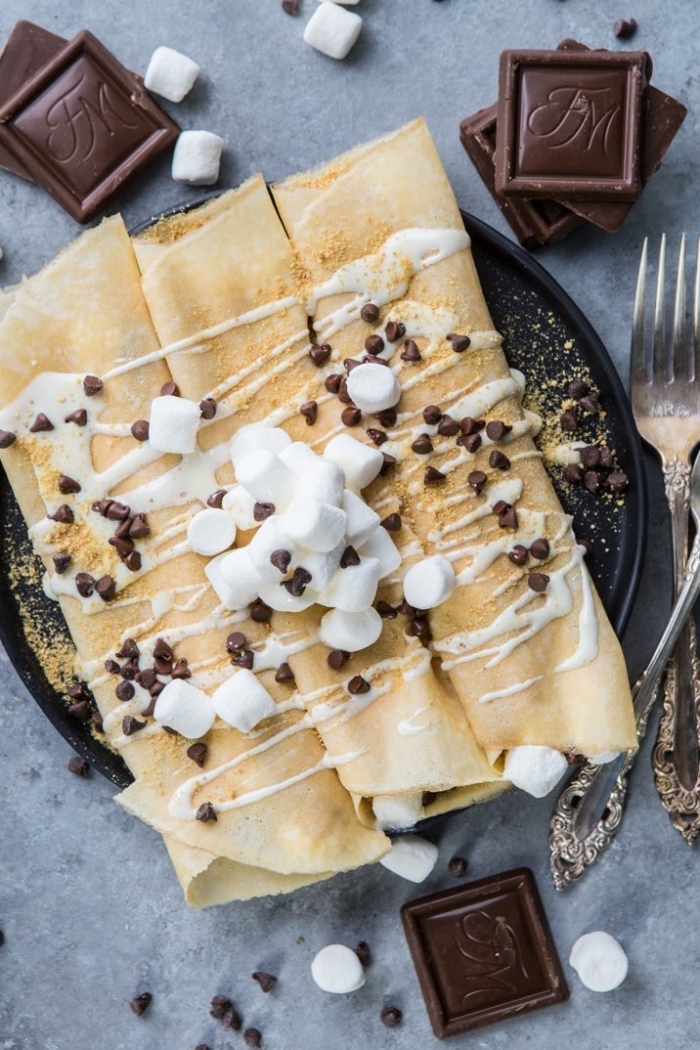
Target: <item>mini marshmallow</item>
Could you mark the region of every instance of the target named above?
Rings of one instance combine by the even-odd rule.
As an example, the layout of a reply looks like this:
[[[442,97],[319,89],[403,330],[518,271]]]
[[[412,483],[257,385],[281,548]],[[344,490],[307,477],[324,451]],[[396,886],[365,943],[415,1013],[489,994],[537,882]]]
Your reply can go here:
[[[300,566],[306,569],[312,575],[312,580],[309,585],[315,592],[319,592],[328,586],[339,564],[340,558],[347,545],[343,538],[330,552],[319,552],[301,549],[294,558],[293,567]]]
[[[414,607],[424,609],[432,609],[444,602],[452,593],[456,584],[455,574],[451,564],[442,554],[425,558],[411,566],[404,578],[404,595],[407,602]]]
[[[351,491],[346,489],[343,494],[341,507],[347,515],[346,539],[348,544],[358,547],[365,543],[379,526],[380,516],[367,504],[365,500]]]
[[[362,18],[358,15],[348,11],[334,3],[325,0],[319,6],[309,20],[304,31],[303,38],[308,44],[327,56],[340,60],[345,58],[357,40],[362,28]]]
[[[323,458],[335,463],[343,469],[346,479],[345,483],[348,489],[358,491],[366,487],[378,474],[383,464],[383,457],[381,451],[375,447],[370,446],[346,434],[340,434],[333,438],[326,447],[323,453]],[[382,366],[370,366],[376,368]]]
[[[175,145],[172,159],[171,176],[176,181],[196,185],[214,185],[219,177],[220,161],[224,140],[216,134],[202,130],[188,130],[180,133]]]
[[[307,470],[313,468],[320,458],[309,446],[302,442],[292,442],[280,450],[274,449],[277,453],[282,461],[298,477]]]
[[[196,739],[205,735],[213,725],[215,713],[211,699],[204,691],[181,679],[171,679],[165,686],[157,698],[154,710],[154,717],[157,722],[174,730],[189,739]]]
[[[280,523],[283,530],[289,537],[300,545],[316,551],[324,552],[332,550],[343,538],[347,523],[347,516],[340,508],[308,498],[304,499],[294,497],[282,516]]]
[[[232,610],[236,610],[243,607],[247,602],[240,606],[237,604],[238,598],[238,593],[225,580],[221,570],[223,560],[229,556],[229,554],[223,554],[211,559],[205,566],[205,573],[212,587],[216,593],[220,601],[225,608]]]
[[[628,970],[628,960],[623,948],[615,938],[603,931],[594,931],[580,937],[573,945],[569,960],[570,965],[575,969],[582,982],[587,988],[596,992],[607,992],[616,988],[625,980]]]
[[[273,609],[280,612],[289,612],[296,613],[301,612],[310,607],[317,599],[316,593],[310,587],[306,587],[303,594],[298,596],[292,595],[287,588],[278,583],[265,583],[260,586],[259,595],[262,600]]]
[[[374,608],[370,608],[357,612],[334,609],[322,617],[319,630],[319,639],[331,649],[338,649],[349,652],[356,652],[376,642],[382,633],[382,619]]]
[[[330,461],[315,456],[315,462],[308,467],[299,474],[295,497],[305,500],[309,498],[338,507],[342,501],[345,484],[345,474],[341,467]]]
[[[347,390],[348,394],[357,407],[364,412],[374,414],[393,407],[400,401],[401,387],[391,368],[378,366],[368,363],[357,366],[347,376]]]
[[[147,89],[175,103],[179,103],[192,88],[201,70],[199,65],[187,56],[169,47],[161,46],[155,50],[149,62],[144,79],[144,84]]]
[[[324,991],[339,994],[345,994],[356,990],[362,986],[365,981],[364,970],[356,952],[342,944],[331,944],[320,950],[314,958],[311,965],[311,971],[314,982]]]
[[[254,513],[255,499],[240,485],[235,485],[227,492],[222,501],[222,508],[232,516],[237,528],[245,531],[259,527],[259,522],[255,521]]]
[[[380,527],[375,530],[367,541],[357,548],[361,558],[377,558],[379,565],[380,579],[383,579],[398,569],[401,564],[401,555],[386,529]],[[421,604],[420,608],[425,608]]]
[[[410,833],[396,838],[392,843],[392,847],[388,854],[380,858],[380,863],[389,870],[405,879],[415,883],[420,883],[428,877],[434,868],[438,855],[438,847],[422,837]]]
[[[360,564],[337,569],[330,583],[318,596],[319,604],[352,612],[358,612],[370,607],[376,594],[379,577],[379,561],[375,558],[361,558]]]
[[[238,548],[220,556],[221,561],[217,561],[220,575],[226,586],[226,600],[215,586],[226,607],[233,610],[239,610],[250,604],[257,597],[260,584],[260,578],[251,562],[247,552],[247,548]],[[213,562],[209,562],[205,570],[210,579],[212,579],[209,570]]]
[[[280,529],[280,516],[274,515],[262,522],[250,543],[245,549],[250,560],[262,583],[270,583],[277,584],[286,577],[286,572],[281,572],[270,560],[272,553],[279,550],[288,550],[291,556],[297,553],[286,534]]]
[[[151,408],[148,439],[152,448],[160,452],[167,453],[189,454],[195,451],[197,434],[201,417],[200,405],[184,398],[169,395],[154,398],[151,404]]]
[[[271,716],[277,708],[272,697],[252,671],[243,668],[236,671],[217,688],[212,697],[212,701],[215,712],[221,719],[242,733],[247,733],[262,720]]]
[[[283,429],[252,424],[243,427],[235,434],[230,443],[230,456],[235,469],[239,461],[250,453],[265,450],[272,452],[283,458],[281,454],[292,444],[290,437]]]
[[[512,749],[506,756],[503,778],[537,798],[542,797],[549,793],[559,781],[568,767],[567,760],[561,752],[545,746],[523,745]]]
[[[613,761],[619,757],[620,752],[603,752],[586,756],[589,762],[599,766],[607,764]]]
[[[278,512],[284,509],[292,498],[297,482],[295,475],[279,458],[275,453],[265,449],[251,452],[239,459],[236,468],[237,481],[256,501],[273,503]]]
[[[212,508],[206,508],[194,515],[189,524],[187,536],[190,546],[194,552],[202,555],[211,556],[221,553],[233,545],[236,535],[236,526],[233,516],[224,510]]]
[[[378,824],[381,829],[404,830],[414,827],[422,815],[423,807],[423,792],[395,796],[387,795],[375,795],[372,801],[372,808]]]

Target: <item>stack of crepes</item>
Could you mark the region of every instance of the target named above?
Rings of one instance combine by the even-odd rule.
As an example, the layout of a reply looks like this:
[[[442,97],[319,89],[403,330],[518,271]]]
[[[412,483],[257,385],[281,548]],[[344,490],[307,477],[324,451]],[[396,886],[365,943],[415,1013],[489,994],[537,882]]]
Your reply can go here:
[[[484,301],[458,208],[425,124],[419,121],[271,189],[259,177],[189,213],[163,219],[132,241],[118,216],[83,234],[38,275],[3,294],[0,329],[2,459],[47,572],[47,589],[60,603],[78,652],[77,673],[95,696],[106,740],[121,753],[136,779],[117,801],[162,833],[189,902],[197,906],[286,891],[380,859],[390,850],[392,828],[491,797],[502,788],[505,754],[526,744],[588,755],[633,748],[636,740],[624,661],[530,435],[517,379],[508,368]],[[360,495],[383,520],[398,512],[401,527],[381,537],[399,552],[373,598],[383,614],[379,639],[330,663],[321,625],[329,608],[293,599],[261,617],[259,603],[236,608],[218,569],[224,554],[196,554],[187,538],[193,518],[207,506],[238,517],[234,551],[250,544],[263,520],[246,520],[229,448],[235,436],[263,434],[275,427],[319,454],[342,433],[375,450],[368,428],[382,431],[382,470]],[[192,742],[158,720],[159,701],[177,678],[206,699],[243,671],[254,675],[273,705],[248,731],[217,717],[192,760]],[[382,357],[402,388],[395,412],[348,426],[340,420],[349,403],[336,395],[345,360],[361,361],[369,335],[383,339]],[[204,403],[194,451],[180,455],[155,448],[134,422],[150,418],[154,398],[179,395],[183,402]],[[409,567],[439,556],[452,566],[454,590],[433,610],[406,607],[402,581]],[[423,410],[430,405],[452,421],[476,420],[482,442],[462,441]],[[546,538],[546,557],[518,565],[507,554]],[[490,466],[495,445],[507,456],[508,468]],[[488,437],[485,420],[505,423],[504,434]],[[416,452],[411,446],[426,433],[433,452]],[[544,591],[528,585],[534,567],[546,582]],[[128,545],[110,544],[116,529]],[[241,646],[253,661],[241,666]]]

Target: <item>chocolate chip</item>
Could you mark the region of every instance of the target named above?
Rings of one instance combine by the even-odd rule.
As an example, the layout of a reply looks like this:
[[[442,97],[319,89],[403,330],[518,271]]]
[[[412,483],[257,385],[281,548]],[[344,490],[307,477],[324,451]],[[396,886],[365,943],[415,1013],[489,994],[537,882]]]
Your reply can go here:
[[[381,617],[387,619],[394,619],[397,615],[397,609],[384,600],[379,600],[376,605],[376,610]]]
[[[474,453],[478,450],[482,443],[482,436],[478,433],[472,433],[470,434],[461,434],[457,439],[457,444],[462,446],[471,453]]]
[[[115,660],[111,659],[104,660],[104,667],[107,672],[113,674],[118,674],[120,670],[120,666]]]
[[[221,1020],[222,1027],[238,1031],[242,1028],[242,1020],[235,1007],[231,1006],[225,1011]]]
[[[560,418],[560,426],[563,431],[568,432],[572,432],[576,430],[579,424],[579,418],[578,413],[574,408],[563,412]]]
[[[333,394],[338,394],[343,378],[341,374],[335,373],[330,375],[324,380],[324,384],[327,391]]]
[[[70,758],[67,764],[67,768],[71,773],[84,778],[88,778],[90,767],[88,761],[83,757],[77,755]]]
[[[393,408],[388,408],[376,414],[376,417],[382,427],[387,428],[393,427],[397,421],[397,411]]]
[[[149,1006],[152,1000],[152,994],[148,992],[144,992],[132,999],[129,1004],[131,1009],[136,1016],[142,1016]]]
[[[134,542],[129,539],[122,538],[118,536],[113,536],[108,539],[108,543],[115,548],[120,557],[123,558],[133,551],[134,547]]]
[[[544,560],[548,558],[550,553],[550,544],[546,538],[539,538],[532,543],[530,547],[530,553],[532,557],[538,560]]]
[[[487,422],[486,426],[486,433],[490,440],[495,441],[499,441],[512,430],[512,426],[507,424],[500,420],[495,420]]]
[[[164,689],[166,684],[160,681],[156,681],[149,691],[152,698],[157,698]]]
[[[436,425],[441,421],[443,414],[438,406],[434,405],[428,405],[423,411],[423,418],[427,425]]]
[[[189,667],[187,659],[183,657],[177,660],[171,672],[171,677],[176,680],[183,680],[188,679],[193,675]]]
[[[383,1007],[380,1014],[380,1020],[386,1027],[391,1028],[399,1026],[402,1022],[403,1016],[401,1010],[397,1007],[392,1005],[388,1005]]]
[[[263,992],[268,993],[274,988],[277,982],[277,978],[274,976],[268,973],[260,971],[256,971],[251,976],[259,985]]]
[[[129,517],[119,523],[119,524],[115,530],[114,535],[119,538],[124,538],[129,536],[129,532],[133,522],[133,518]]]
[[[446,475],[439,470],[431,466],[428,466],[425,471],[424,476],[424,484],[427,485],[439,484],[446,479]]]
[[[392,343],[397,341],[402,338],[406,333],[406,326],[401,322],[389,321],[385,327],[385,332],[387,340]]]
[[[363,356],[361,363],[367,363],[384,367],[389,367],[389,363],[386,359],[376,356]]]
[[[104,728],[103,723],[103,719],[99,711],[93,711],[91,716],[91,720],[95,731],[99,732],[103,732]]]
[[[246,636],[241,632],[236,631],[229,634],[226,640],[226,649],[230,652],[235,652],[245,647],[247,642]]]
[[[218,1020],[220,1020],[231,1006],[231,1002],[229,998],[223,995],[216,995],[211,1001],[210,1016]]]
[[[614,23],[613,30],[615,37],[622,39],[630,39],[636,32],[638,25],[635,19],[622,19],[618,20]]]
[[[349,394],[347,388],[347,379],[342,376],[337,393],[338,399],[344,404],[352,404],[352,399]]]
[[[600,399],[600,394],[597,390],[592,392],[581,398],[579,404],[587,411],[591,413],[597,413],[600,407],[599,403]]]
[[[582,465],[587,468],[592,468],[598,466],[600,462],[600,450],[598,446],[593,445],[579,449],[579,454]]]
[[[116,652],[117,659],[138,657],[140,654],[140,650],[135,640],[131,638],[126,638],[119,651]]]
[[[369,945],[366,941],[359,941],[353,950],[364,968],[371,964],[371,953]]]
[[[312,576],[310,572],[299,565],[295,570],[291,580],[283,581],[281,585],[294,597],[300,597],[303,595],[307,585],[311,582]]]
[[[411,445],[411,450],[420,455],[425,455],[433,452],[433,445],[429,435],[426,433],[422,433]]]
[[[130,657],[120,669],[120,673],[121,677],[128,681],[135,680],[136,674],[139,673],[139,665],[137,657]]]
[[[144,442],[148,440],[149,436],[150,425],[148,420],[140,419],[132,423],[130,430],[133,437],[140,442]]]
[[[251,1027],[246,1029],[243,1034],[243,1039],[247,1046],[253,1048],[253,1050],[258,1050],[262,1045],[262,1033],[256,1028]]]
[[[585,488],[589,491],[595,491],[601,486],[601,477],[596,471],[588,470],[583,474],[583,483]]]
[[[583,469],[577,464],[568,464],[564,467],[563,474],[563,478],[568,482],[577,484],[583,482]]]
[[[133,539],[140,539],[150,535],[150,528],[147,522],[146,515],[142,513],[138,513],[133,518],[128,530],[129,537]]]
[[[397,608],[398,612],[411,618],[415,617],[418,613],[418,610],[407,602],[404,598],[401,602]]]
[[[164,659],[171,662],[174,658],[174,653],[170,645],[162,637],[158,637],[154,646],[153,652],[154,658]]]
[[[478,433],[484,429],[486,425],[485,420],[473,418],[474,417],[464,416],[460,422],[460,429],[464,435],[469,435]]]
[[[454,419],[448,414],[444,414],[437,427],[438,434],[451,437],[460,433],[460,425],[458,421]]]
[[[369,302],[364,304],[360,311],[360,316],[366,323],[375,323],[379,317],[379,309],[377,305],[371,302]]]
[[[149,717],[153,717],[154,715],[157,700],[156,696],[151,695],[148,705],[140,712],[143,718]]]
[[[536,572],[531,572],[528,576],[528,586],[537,593],[543,593],[546,589],[550,579],[548,575]]]
[[[306,424],[310,426],[314,424],[317,421],[318,407],[316,400],[311,400],[304,403],[299,410],[301,414],[306,420]]]
[[[133,551],[123,559],[124,565],[131,571],[136,572],[140,570],[142,565],[142,561],[141,554],[137,551]]]
[[[48,516],[48,518],[62,524],[72,524],[74,521],[74,515],[72,510],[66,503],[58,507],[54,514]]]
[[[44,413],[39,412],[29,429],[32,433],[52,431],[55,427]]]
[[[70,554],[66,552],[60,552],[53,555],[52,558],[56,573],[60,575],[64,573],[70,564],[72,559]]]
[[[398,512],[393,512],[380,521],[381,527],[391,532],[397,532],[401,530],[402,526],[402,520]]]
[[[91,397],[100,392],[103,388],[103,382],[99,377],[92,375],[85,375],[83,382],[83,388],[86,396]]]
[[[104,499],[92,503],[91,508],[94,511],[105,517],[108,509],[114,501],[110,499]]]
[[[270,502],[255,502],[253,509],[253,517],[256,522],[261,522],[272,516],[276,510],[275,504]]]
[[[419,616],[415,616],[410,622],[408,626],[409,633],[418,638],[423,645],[427,645],[432,640],[432,635],[427,617]]]
[[[285,13],[292,16],[295,16],[299,14],[300,0],[282,0],[282,8]]]
[[[348,407],[343,410],[341,414],[341,420],[344,425],[348,427],[353,427],[359,424],[362,418],[361,410],[355,407]]]
[[[400,355],[401,359],[407,362],[412,363],[420,362],[422,359],[417,343],[412,339],[408,339],[404,344],[402,351]]]
[[[294,673],[287,662],[284,662],[279,665],[275,674],[275,681],[282,683],[287,683],[294,682],[295,678]]]
[[[446,338],[452,345],[453,350],[459,353],[463,352],[469,348],[471,341],[468,336],[451,333],[446,336]]]
[[[396,458],[386,453],[382,453],[383,462],[379,472],[381,476],[384,476],[390,472],[396,465]]]
[[[629,477],[622,471],[618,470],[610,474],[607,479],[606,484],[612,491],[616,495],[620,495],[629,484]]]
[[[582,380],[577,378],[571,381],[568,386],[568,392],[570,397],[575,400],[579,400],[590,393],[590,388],[588,384]]]
[[[126,715],[122,721],[122,730],[125,736],[129,736],[133,735],[143,729],[147,727],[147,722],[142,722],[131,715]]]
[[[218,489],[209,496],[206,501],[208,506],[218,509],[222,509],[223,500],[226,494],[226,489]]]
[[[79,408],[65,417],[64,420],[67,423],[73,423],[81,427],[85,426],[87,423],[87,411],[83,408]]]
[[[385,345],[384,340],[380,335],[372,334],[365,338],[364,347],[367,352],[372,355],[377,355],[383,351]]]
[[[198,808],[196,814],[196,819],[201,822],[205,823],[211,821],[216,822],[218,818],[213,804],[209,801],[208,801],[201,804]]]
[[[488,479],[486,473],[480,470],[476,470],[469,473],[467,477],[467,482],[471,487],[475,489],[476,493],[480,494]]]
[[[105,515],[109,520],[119,521],[128,518],[130,515],[130,509],[128,506],[116,501],[110,501],[108,507],[106,508]]]
[[[363,362],[353,358],[346,358],[343,362],[345,369],[348,374],[353,370],[358,367]]]
[[[292,556],[291,551],[284,549],[278,549],[273,551],[269,559],[272,565],[280,571],[283,575],[287,573],[290,565]]]
[[[246,649],[241,649],[233,654],[231,658],[231,664],[237,666],[250,670],[252,670],[254,663],[254,654],[252,650]]]
[[[501,499],[496,502],[492,507],[492,512],[497,515],[501,515],[511,507],[511,504]]]
[[[156,673],[155,668],[147,668],[138,672],[135,677],[136,682],[146,689],[150,689],[157,679],[156,678]]]
[[[216,416],[217,410],[217,404],[215,399],[210,397],[202,400],[199,404],[201,419],[210,420]]]
[[[502,470],[507,470],[510,468],[511,464],[510,460],[499,450],[493,449],[489,456],[489,464],[492,468]]]
[[[68,711],[70,716],[83,723],[87,723],[90,719],[92,712],[90,702],[86,700],[82,700],[69,706]]]
[[[361,560],[359,555],[356,550],[352,545],[347,545],[341,556],[339,564],[341,569],[344,569],[351,566],[359,565]]]
[[[515,564],[521,566],[525,564],[528,558],[528,550],[523,544],[516,544],[507,554],[508,558]]]
[[[331,355],[332,349],[330,345],[326,343],[318,345],[312,345],[309,351],[309,356],[312,362],[318,367],[322,367]]]
[[[128,702],[135,696],[135,688],[131,681],[123,680],[116,687],[115,692],[118,699],[122,702]]]
[[[335,649],[330,651],[327,657],[327,662],[330,667],[335,670],[340,670],[348,660],[350,655],[348,652],[339,649]]]
[[[187,757],[197,764],[198,768],[203,768],[206,758],[208,750],[207,744],[199,742],[191,745],[187,748],[186,753]]]
[[[498,525],[502,528],[508,528],[517,529],[518,525],[518,520],[516,511],[514,507],[508,507],[499,517]]]
[[[461,877],[465,874],[468,865],[466,859],[460,856],[456,856],[451,858],[448,864],[448,872],[455,877]]]
[[[266,622],[271,619],[273,611],[271,607],[258,598],[251,604],[250,611],[251,618],[256,622]]]
[[[388,440],[388,436],[384,431],[370,427],[366,432],[376,446],[380,446]]]
[[[90,694],[85,684],[81,682],[76,682],[67,689],[67,695],[74,700],[89,700]]]
[[[164,676],[170,676],[172,672],[172,660],[165,657],[154,657],[154,666],[157,673]]]
[[[160,390],[160,396],[170,396],[179,397],[180,393],[179,388],[174,381],[169,381],[162,386]]]
[[[350,679],[347,687],[350,694],[353,695],[364,694],[370,691],[371,687],[370,683],[366,679],[359,675],[357,675]]]
[[[16,434],[10,431],[0,430],[0,449],[5,449],[10,447],[16,440]]]
[[[85,572],[80,572],[76,574],[75,579],[76,590],[81,597],[88,598],[93,592],[95,583],[95,579],[89,574]]]
[[[589,557],[593,555],[594,551],[593,545],[590,540],[583,538],[577,538],[577,545],[584,548],[584,557]]]

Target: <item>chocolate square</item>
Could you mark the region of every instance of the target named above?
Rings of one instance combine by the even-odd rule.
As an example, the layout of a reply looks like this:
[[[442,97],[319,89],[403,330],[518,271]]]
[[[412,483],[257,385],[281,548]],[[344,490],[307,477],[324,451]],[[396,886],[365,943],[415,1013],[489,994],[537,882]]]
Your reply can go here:
[[[648,56],[643,52],[554,50],[550,51],[505,51],[501,54],[498,114],[499,136],[495,155],[496,191],[505,195],[574,200],[636,200],[641,190],[640,166],[643,91],[647,83]]]
[[[139,80],[119,63],[91,33],[84,31],[68,44],[0,108],[0,142],[28,171],[33,180],[48,190],[75,219],[84,223],[128,177],[175,141],[179,128],[150,97]]]
[[[401,910],[402,920],[434,1033],[439,1037],[448,1036],[568,999],[568,991],[532,873],[529,869],[521,868],[406,903]]]

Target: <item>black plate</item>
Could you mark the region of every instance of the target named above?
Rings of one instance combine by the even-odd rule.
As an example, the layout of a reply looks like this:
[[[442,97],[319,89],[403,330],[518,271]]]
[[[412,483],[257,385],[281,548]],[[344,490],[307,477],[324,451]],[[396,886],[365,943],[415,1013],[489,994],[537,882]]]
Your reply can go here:
[[[621,468],[633,479],[621,503],[562,483],[559,470],[553,478],[564,507],[573,515],[578,537],[591,537],[596,551],[588,564],[616,633],[624,632],[640,577],[646,531],[646,490],[641,445],[624,390],[602,342],[579,309],[551,276],[523,250],[477,218],[462,214],[472,241],[477,268],[495,325],[504,337],[504,348],[510,364],[524,372],[533,391],[546,391],[545,409],[555,411],[569,378],[583,369],[600,393],[605,412],[605,439],[615,451]],[[33,554],[22,517],[4,471],[0,467],[0,526],[4,541],[0,551],[0,637],[17,672],[44,713],[75,750],[89,759],[95,769],[123,788],[133,780],[122,759],[93,736],[91,730],[68,715],[66,700],[49,681],[32,639],[50,639],[55,647],[72,643],[58,604],[46,598],[36,582],[44,568]],[[37,575],[17,574],[17,565],[37,565]],[[584,431],[573,436],[592,440],[596,433]]]

